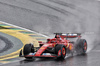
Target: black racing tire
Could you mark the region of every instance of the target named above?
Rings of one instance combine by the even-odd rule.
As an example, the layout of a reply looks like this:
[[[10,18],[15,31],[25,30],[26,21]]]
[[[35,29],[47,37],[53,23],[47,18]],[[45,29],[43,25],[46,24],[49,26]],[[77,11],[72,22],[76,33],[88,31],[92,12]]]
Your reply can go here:
[[[29,53],[32,53],[30,52],[34,53],[34,46],[31,44],[26,44],[23,49],[23,52],[24,56],[29,55]],[[27,59],[32,59],[32,57],[24,57]]]
[[[64,59],[66,55],[66,49],[65,45],[61,44],[59,44],[55,46],[55,54],[58,56],[57,59]]]
[[[87,48],[87,41],[84,39],[78,39],[76,43],[76,52],[82,54],[86,54]]]
[[[19,57],[23,56],[22,55],[22,50],[20,50]]]

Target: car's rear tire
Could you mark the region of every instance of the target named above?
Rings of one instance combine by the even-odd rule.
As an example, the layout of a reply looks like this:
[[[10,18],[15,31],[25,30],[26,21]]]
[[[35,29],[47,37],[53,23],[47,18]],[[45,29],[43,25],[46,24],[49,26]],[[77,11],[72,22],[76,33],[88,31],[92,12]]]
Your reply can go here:
[[[84,39],[78,39],[76,43],[77,43],[76,46],[76,52],[80,54],[85,54],[87,50],[87,41]]]
[[[26,44],[23,49],[23,52],[24,56],[29,55],[29,53],[32,53],[30,52],[34,53],[34,46],[31,44]],[[27,59],[32,59],[32,57],[24,57]]]
[[[57,59],[64,59],[66,55],[66,49],[65,45],[59,44],[55,46],[55,54],[58,56]]]

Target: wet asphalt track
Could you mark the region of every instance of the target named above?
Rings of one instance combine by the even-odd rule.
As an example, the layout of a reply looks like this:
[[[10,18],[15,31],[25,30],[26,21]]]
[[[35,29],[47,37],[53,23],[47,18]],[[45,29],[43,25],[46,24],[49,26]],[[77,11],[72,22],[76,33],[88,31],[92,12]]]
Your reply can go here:
[[[100,40],[100,29],[99,31],[100,25],[100,15],[100,11],[99,6],[100,8],[100,4],[98,1],[94,0],[0,0],[0,20],[3,21],[20,26],[26,28],[42,33],[47,35],[52,36],[52,33],[57,32],[65,32],[63,33],[70,32],[79,32],[84,33],[83,38],[85,38],[88,42],[88,51],[87,55],[82,56],[82,55],[79,56],[69,57],[64,60],[56,60],[51,58],[47,59],[48,58],[44,59],[28,60],[23,60],[12,63],[6,64],[1,66],[99,66],[100,64],[100,44],[99,46]]]
[[[23,43],[18,39],[17,38],[10,35],[6,34],[0,32],[0,40],[1,38],[0,43],[0,48],[1,46],[0,51],[0,56],[2,56],[8,54],[9,54],[16,51],[22,47],[23,45]]]
[[[13,43],[6,38],[2,36],[0,36],[0,55],[1,57],[1,53],[8,50],[13,47]]]
[[[78,55],[73,57],[69,57],[64,60],[58,60],[51,58],[47,58],[49,59],[45,58],[38,59],[32,60],[27,60],[25,59],[18,62],[11,63],[3,65],[1,66],[99,66],[100,64],[100,49],[99,51],[100,48],[98,44],[98,47],[97,47],[93,50],[85,55]]]

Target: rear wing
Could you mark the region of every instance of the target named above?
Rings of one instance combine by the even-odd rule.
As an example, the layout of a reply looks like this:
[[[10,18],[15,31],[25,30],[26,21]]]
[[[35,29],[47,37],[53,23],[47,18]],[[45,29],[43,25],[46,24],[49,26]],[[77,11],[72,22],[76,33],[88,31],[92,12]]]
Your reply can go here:
[[[72,38],[81,37],[81,33],[55,33],[53,34],[60,35],[61,38]]]

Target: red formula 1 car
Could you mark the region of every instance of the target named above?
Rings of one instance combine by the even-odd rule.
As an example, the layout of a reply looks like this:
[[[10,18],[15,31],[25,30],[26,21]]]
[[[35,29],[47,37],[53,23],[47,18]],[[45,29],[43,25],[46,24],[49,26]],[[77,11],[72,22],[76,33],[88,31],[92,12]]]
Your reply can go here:
[[[36,49],[33,44],[26,44],[22,50],[20,51],[19,55],[20,57],[24,57],[28,59],[30,59],[34,57],[53,57],[60,58],[64,59],[67,54],[72,54],[73,56],[73,53],[85,54],[87,50],[87,41],[85,39],[81,39],[81,34],[79,33],[74,33],[76,34],[72,33],[65,33],[67,34],[59,33],[55,33],[55,38],[49,39],[46,40],[48,41],[44,43],[44,42],[39,41],[39,43],[40,47],[35,50]]]

